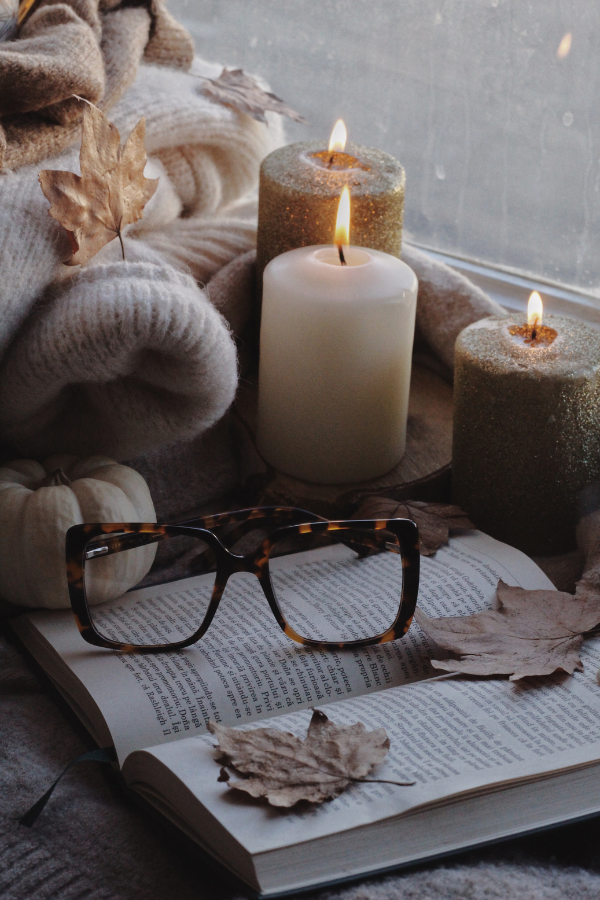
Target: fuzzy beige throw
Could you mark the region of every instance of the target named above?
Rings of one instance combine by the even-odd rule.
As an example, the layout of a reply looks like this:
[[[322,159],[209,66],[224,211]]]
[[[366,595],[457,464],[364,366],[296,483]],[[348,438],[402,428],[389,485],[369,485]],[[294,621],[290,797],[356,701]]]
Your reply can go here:
[[[74,453],[87,454],[113,452],[120,458],[172,441],[174,435],[190,438],[217,422],[234,399],[237,380],[235,347],[219,314],[199,290],[194,279],[167,266],[141,262],[124,265],[118,262],[84,269],[54,303],[24,331],[11,366],[6,367],[2,392],[4,420],[11,419],[10,435],[16,444],[35,457],[44,455],[49,448],[71,448]]]
[[[161,0],[146,0],[142,3],[131,4],[115,0],[38,0],[33,13],[25,20],[15,40],[0,44],[0,171],[38,162],[67,148],[79,139],[82,103],[72,95],[77,95],[98,105],[107,112],[134,81],[141,59],[156,64],[190,69],[194,53],[193,43],[187,31],[173,19]]]
[[[402,249],[402,259],[416,272],[419,283],[416,320],[417,334],[445,367],[451,379],[454,368],[454,346],[459,333],[470,324],[485,317],[505,314],[503,308],[465,277],[445,264],[435,260],[428,254],[405,242]]]
[[[235,345],[227,322],[211,303],[203,287],[222,267],[254,246],[256,225],[238,212],[256,189],[260,161],[283,138],[278,116],[270,116],[269,126],[209,101],[198,92],[199,74],[217,75],[221,68],[196,61],[191,73],[142,64],[136,80],[110,114],[124,137],[144,114],[146,118],[149,177],[159,177],[159,185],[142,218],[125,236],[126,262],[115,240],[83,267],[64,267],[65,234],[51,217],[36,176],[45,163],[0,176],[0,436],[19,455],[43,456],[62,451],[83,454],[102,452],[121,460],[201,434],[224,414],[234,397],[237,381]],[[52,161],[52,168],[78,171],[78,152],[74,150]],[[223,312],[235,320],[235,310],[226,303]]]

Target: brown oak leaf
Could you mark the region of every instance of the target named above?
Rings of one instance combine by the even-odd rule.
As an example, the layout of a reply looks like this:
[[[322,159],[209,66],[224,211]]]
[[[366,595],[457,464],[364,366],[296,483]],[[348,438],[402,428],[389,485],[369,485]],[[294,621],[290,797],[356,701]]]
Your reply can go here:
[[[106,244],[118,237],[124,254],[122,235],[124,227],[139,220],[146,204],[156,191],[159,179],[146,179],[143,173],[146,162],[145,139],[145,118],[140,119],[123,146],[117,129],[100,110],[90,104],[84,110],[80,160],[81,176],[66,171],[44,170],[39,175],[40,187],[51,204],[49,214],[67,229],[73,255],[65,264],[77,265],[90,259]]]
[[[286,116],[297,122],[306,123],[305,119],[274,94],[263,90],[254,78],[244,73],[241,69],[229,70],[225,68],[217,79],[202,78],[204,83],[198,88],[205,96],[227,107],[232,108],[249,115],[257,120],[266,124],[265,111],[273,111]]]
[[[290,807],[302,800],[317,803],[336,797],[351,784],[360,781],[377,781],[364,778],[371,769],[386,757],[390,743],[384,728],[379,728],[369,732],[361,722],[349,726],[335,725],[320,710],[314,710],[305,741],[287,732],[269,728],[261,728],[246,731],[209,722],[208,729],[218,738],[219,746],[216,756],[218,762],[230,766],[247,777],[231,782],[225,769],[221,769],[218,781],[227,781],[229,787],[246,793],[255,798],[266,798],[271,805],[279,807]],[[410,783],[384,782],[404,786]]]
[[[406,518],[411,519],[418,525],[421,555],[431,556],[442,546],[448,544],[450,533],[475,529],[464,511],[455,505],[440,503],[428,503],[423,501],[409,500],[400,502],[392,499],[378,496],[373,496],[365,499],[353,518],[362,519],[377,519]]]
[[[498,584],[497,608],[466,616],[430,618],[420,610],[415,611],[415,620],[423,631],[441,648],[455,654],[459,659],[431,660],[435,669],[480,676],[509,675],[512,682],[525,677],[547,675],[561,669],[569,674],[583,669],[580,657],[583,635],[596,627],[600,621],[600,593],[588,590],[578,590],[576,595],[550,590],[528,590],[506,585],[501,579]]]

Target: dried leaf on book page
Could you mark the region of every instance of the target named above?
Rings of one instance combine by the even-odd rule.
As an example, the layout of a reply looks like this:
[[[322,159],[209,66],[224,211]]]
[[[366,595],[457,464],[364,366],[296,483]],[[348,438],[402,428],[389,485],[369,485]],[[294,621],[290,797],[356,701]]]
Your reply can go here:
[[[226,766],[230,766],[247,777],[234,781],[229,780],[226,770],[222,769],[218,780],[228,782],[229,787],[246,793],[255,798],[266,798],[271,805],[279,807],[291,807],[302,800],[317,803],[336,797],[352,783],[370,780],[363,777],[386,757],[390,743],[384,728],[379,728],[369,732],[361,722],[349,726],[335,725],[320,710],[314,710],[305,741],[287,732],[269,728],[242,730],[209,722],[208,728],[218,739],[217,761]]]
[[[203,78],[203,83],[199,89],[202,93],[210,99],[228,107],[249,115],[257,120],[266,124],[265,111],[272,111],[288,117],[297,122],[306,123],[305,119],[274,94],[263,90],[253,77],[245,74],[242,69],[228,70],[224,68],[220,76],[216,79]]]
[[[51,204],[49,214],[67,229],[73,255],[66,265],[77,265],[90,259],[106,244],[119,236],[123,249],[122,234],[124,227],[140,219],[146,204],[156,191],[159,179],[146,179],[143,174],[146,162],[144,117],[140,120],[122,147],[118,130],[99,109],[90,104],[84,110],[80,160],[81,176],[66,171],[44,170],[39,175],[40,187]]]
[[[457,506],[441,503],[433,503],[411,500],[401,502],[380,496],[372,496],[365,500],[353,517],[359,519],[375,519],[406,518],[411,519],[418,525],[420,542],[420,554],[427,556],[433,555],[440,547],[448,544],[449,537],[452,532],[470,530],[475,527],[468,518],[465,512]]]
[[[498,586],[498,608],[466,616],[430,618],[420,610],[415,611],[415,621],[437,646],[456,655],[458,659],[432,660],[432,666],[441,670],[481,676],[510,675],[510,680],[515,681],[524,677],[548,675],[561,669],[569,674],[583,669],[580,657],[583,635],[594,628],[600,621],[600,595],[590,590],[578,590],[576,595],[550,590],[530,590],[509,586],[500,580]]]

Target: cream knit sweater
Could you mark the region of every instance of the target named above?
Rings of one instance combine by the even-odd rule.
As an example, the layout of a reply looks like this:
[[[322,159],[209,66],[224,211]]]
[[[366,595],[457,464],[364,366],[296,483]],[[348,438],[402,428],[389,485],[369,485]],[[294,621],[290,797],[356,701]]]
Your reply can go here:
[[[260,160],[282,142],[282,130],[277,116],[266,126],[207,100],[198,92],[199,74],[216,75],[221,69],[196,60],[191,73],[143,65],[135,82],[110,114],[124,139],[142,115],[146,116],[149,175],[160,174],[159,188],[143,219],[127,233],[125,263],[116,240],[81,269],[69,269],[60,262],[67,255],[63,229],[48,216],[48,205],[36,179],[41,168],[78,170],[78,150],[39,165],[0,175],[0,435],[22,453],[40,455],[63,451],[76,453],[101,452],[122,459],[204,431],[223,414],[233,399],[237,381],[235,348],[227,325],[200,287],[227,262],[254,246],[255,224],[234,213],[255,192]]]

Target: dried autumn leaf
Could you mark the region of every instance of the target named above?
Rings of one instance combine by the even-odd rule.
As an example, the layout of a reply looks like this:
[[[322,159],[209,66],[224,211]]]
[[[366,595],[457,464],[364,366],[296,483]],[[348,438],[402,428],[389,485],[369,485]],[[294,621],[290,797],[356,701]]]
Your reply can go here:
[[[143,174],[146,162],[145,139],[145,118],[140,119],[122,147],[118,130],[100,110],[90,104],[84,110],[80,158],[81,176],[66,171],[44,170],[39,175],[40,186],[51,205],[49,214],[67,229],[73,254],[66,264],[77,265],[90,259],[106,244],[118,237],[123,250],[122,233],[124,227],[140,219],[146,204],[156,191],[159,179],[146,179]]]
[[[24,21],[33,7],[37,0],[21,0],[18,4],[18,25],[20,26]]]
[[[550,590],[530,590],[509,586],[500,580],[498,586],[498,608],[467,616],[430,618],[420,610],[415,611],[415,621],[438,647],[456,654],[460,659],[431,660],[436,669],[479,676],[509,675],[512,682],[524,677],[548,675],[560,669],[570,674],[583,668],[579,654],[585,633],[593,629],[600,621],[600,594],[587,590],[578,591],[576,595]]]
[[[361,722],[348,726],[335,725],[320,710],[314,710],[305,741],[292,734],[271,728],[262,728],[245,731],[209,722],[208,728],[219,740],[216,760],[249,777],[229,782],[226,770],[221,769],[219,781],[227,781],[230,787],[244,792],[255,798],[266,798],[271,805],[279,807],[290,807],[302,800],[318,803],[337,796],[353,782],[369,780],[363,777],[387,755],[390,744],[385,729],[379,728],[369,732]]]
[[[217,79],[202,78],[204,83],[198,88],[205,96],[227,107],[232,108],[249,115],[257,120],[266,124],[265,111],[273,111],[286,116],[300,123],[306,123],[305,119],[274,94],[263,90],[253,77],[245,74],[242,69],[228,70],[225,67]]]
[[[470,530],[475,527],[462,509],[455,505],[411,500],[401,502],[388,498],[377,496],[367,497],[353,517],[357,519],[377,519],[406,518],[411,519],[418,525],[421,555],[431,556],[442,546],[448,544],[450,533],[458,531]]]

